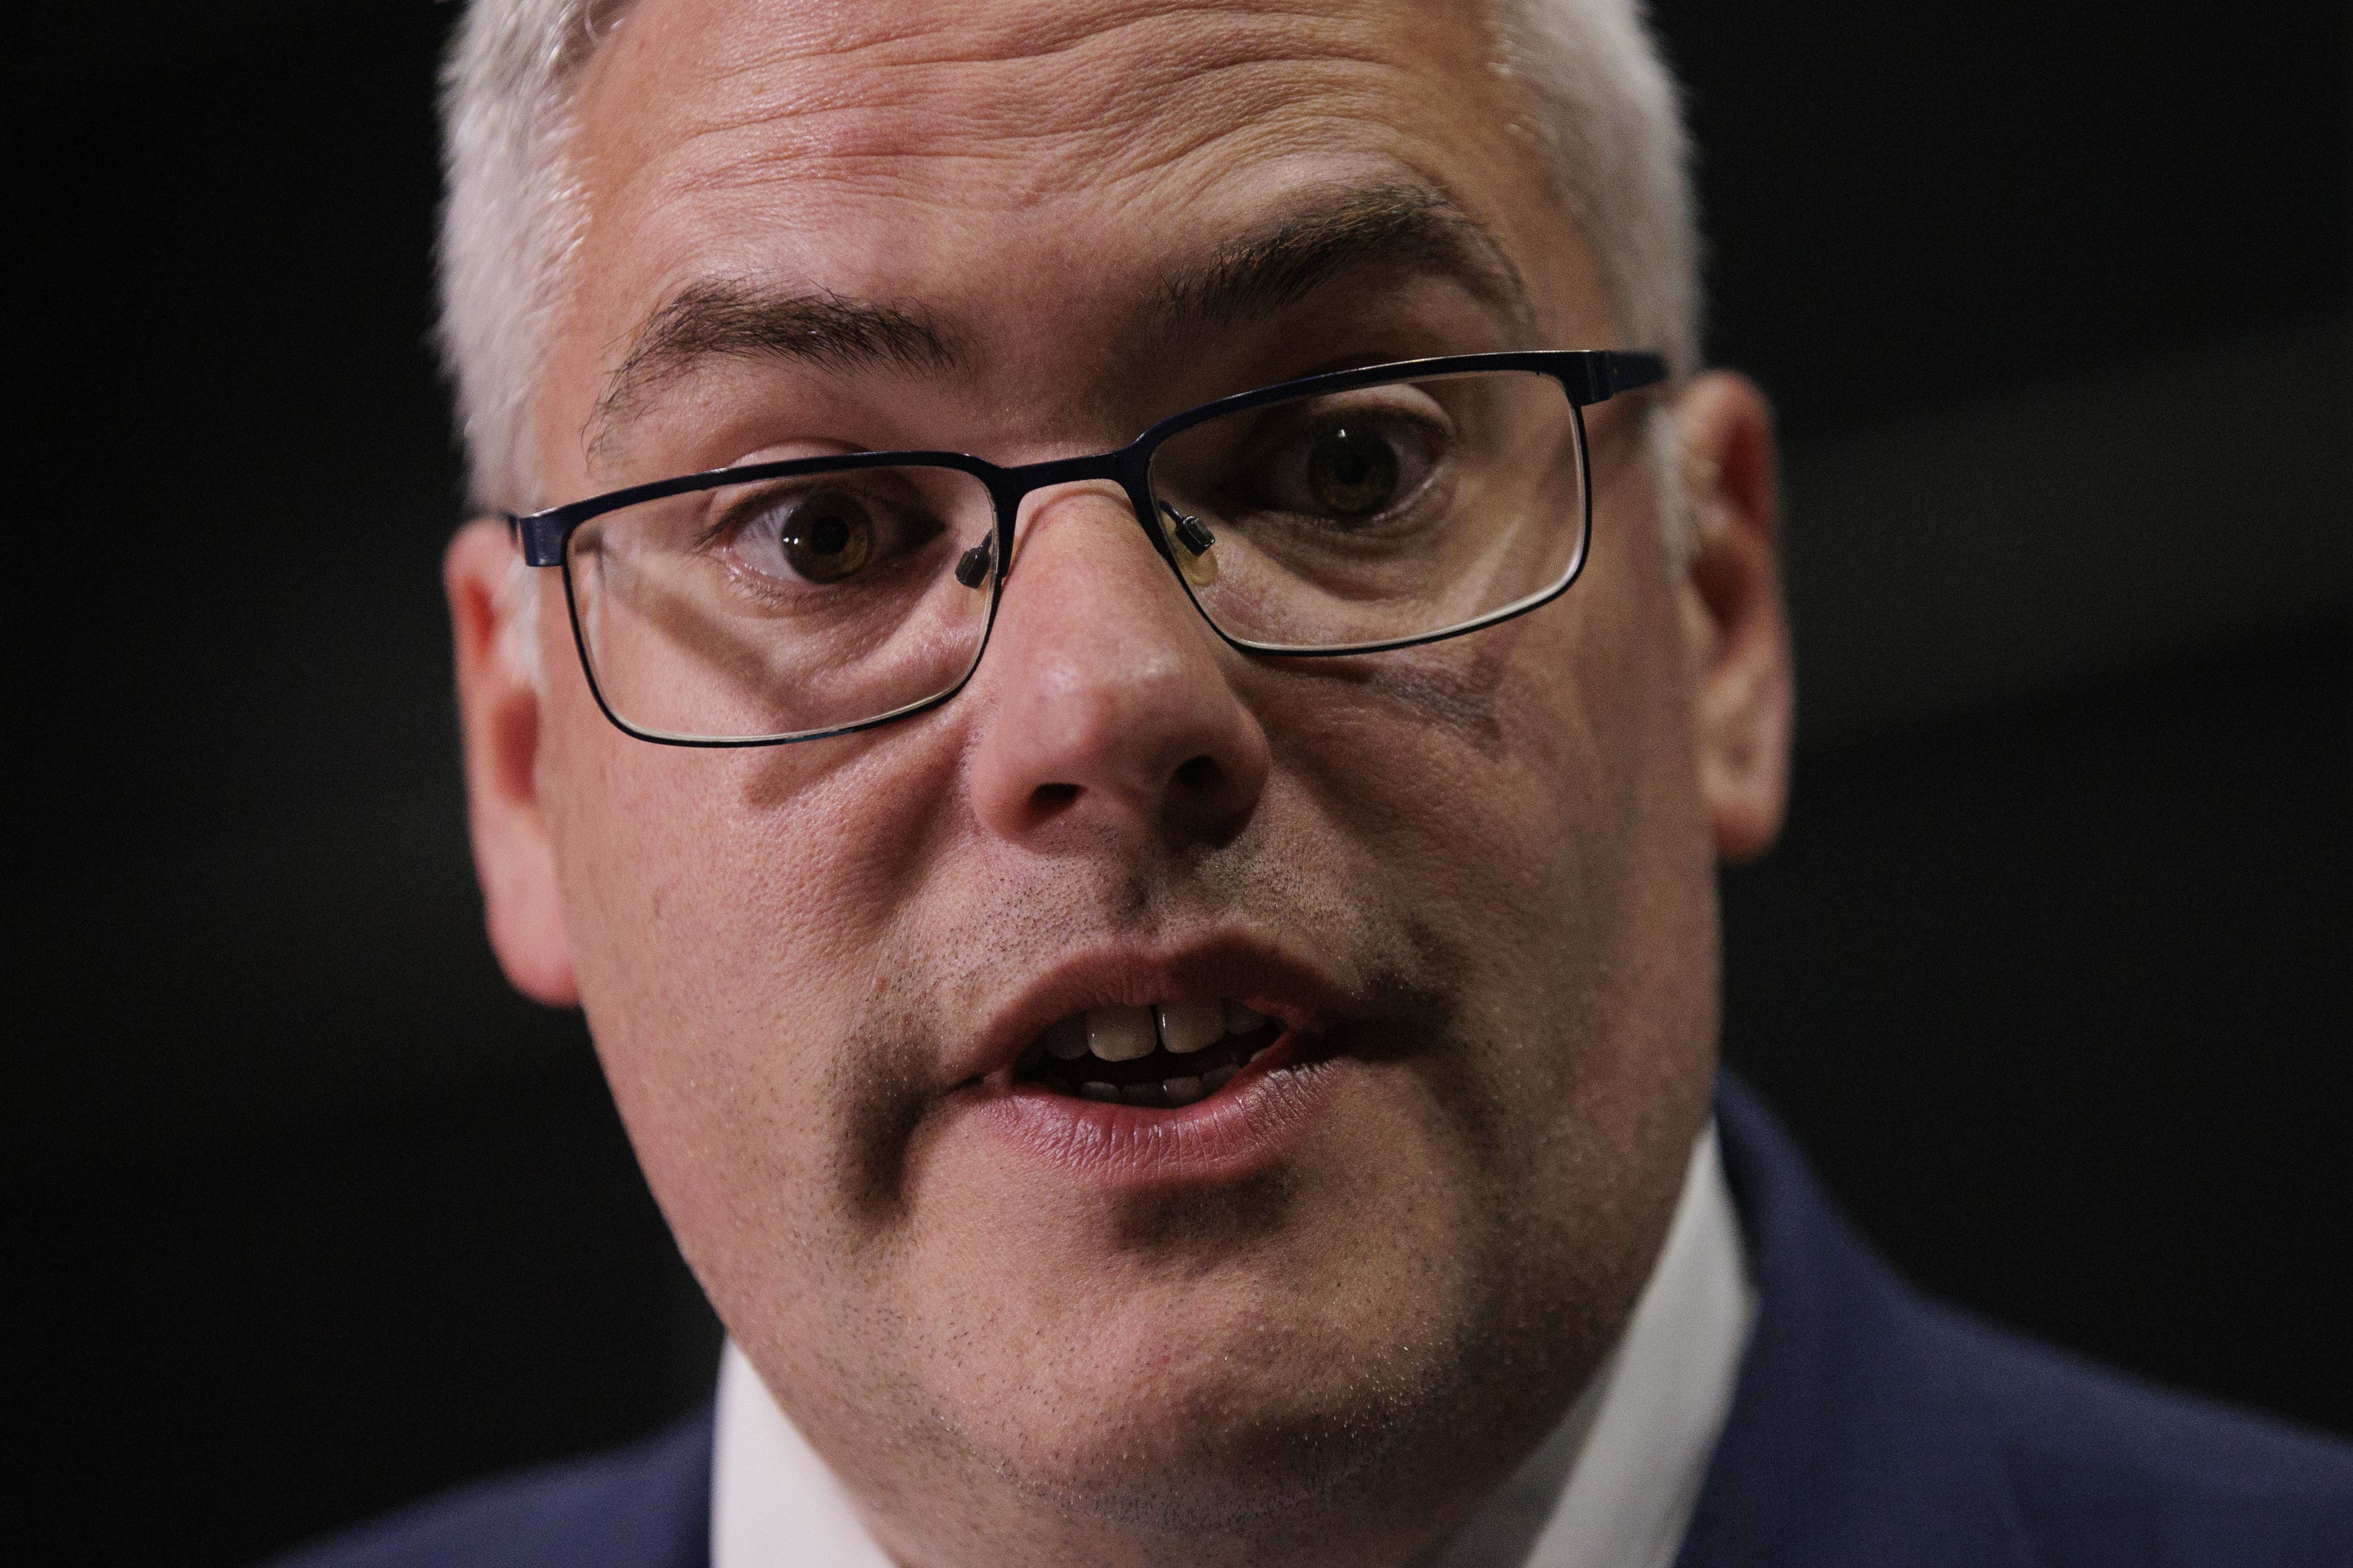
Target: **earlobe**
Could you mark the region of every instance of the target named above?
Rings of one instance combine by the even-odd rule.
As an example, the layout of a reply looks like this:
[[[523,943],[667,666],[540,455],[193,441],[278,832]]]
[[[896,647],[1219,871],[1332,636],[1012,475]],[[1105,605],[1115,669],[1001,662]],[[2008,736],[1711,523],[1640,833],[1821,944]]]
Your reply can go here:
[[[1760,855],[1777,836],[1786,809],[1795,702],[1792,655],[1779,570],[1779,509],[1778,458],[1769,404],[1752,382],[1732,373],[1712,372],[1694,379],[1678,401],[1673,414],[1685,458],[1684,479],[1692,537],[1683,595],[1694,672],[1701,785],[1722,858],[1736,861]]]
[[[575,1005],[579,999],[555,874],[554,851],[539,793],[542,690],[533,668],[535,618],[523,596],[539,589],[500,523],[484,519],[470,524],[452,541],[443,574],[451,613],[471,840],[492,948],[512,984],[534,999],[549,1005]]]

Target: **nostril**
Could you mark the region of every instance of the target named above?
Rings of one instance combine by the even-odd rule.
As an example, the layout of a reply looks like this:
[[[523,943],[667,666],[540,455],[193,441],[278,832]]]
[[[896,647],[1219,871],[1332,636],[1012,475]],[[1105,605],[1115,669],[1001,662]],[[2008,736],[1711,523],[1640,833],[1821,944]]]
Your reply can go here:
[[[1176,783],[1187,791],[1197,794],[1206,794],[1214,790],[1221,782],[1222,771],[1215,759],[1206,753],[1195,756],[1179,765],[1173,775]]]
[[[1038,785],[1032,793],[1032,805],[1037,815],[1041,817],[1052,815],[1073,803],[1082,792],[1079,785],[1067,783],[1050,783]]]

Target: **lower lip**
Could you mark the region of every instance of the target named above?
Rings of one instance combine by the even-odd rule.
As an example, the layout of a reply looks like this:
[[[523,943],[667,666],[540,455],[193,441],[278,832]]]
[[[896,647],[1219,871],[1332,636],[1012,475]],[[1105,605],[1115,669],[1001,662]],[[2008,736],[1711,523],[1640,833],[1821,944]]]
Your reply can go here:
[[[1084,1100],[1030,1084],[971,1086],[971,1114],[1060,1175],[1110,1186],[1136,1188],[1229,1182],[1264,1171],[1299,1141],[1324,1110],[1335,1090],[1341,1062],[1331,1058],[1309,1059],[1295,1036],[1284,1036],[1214,1094],[1182,1109],[1159,1110]]]

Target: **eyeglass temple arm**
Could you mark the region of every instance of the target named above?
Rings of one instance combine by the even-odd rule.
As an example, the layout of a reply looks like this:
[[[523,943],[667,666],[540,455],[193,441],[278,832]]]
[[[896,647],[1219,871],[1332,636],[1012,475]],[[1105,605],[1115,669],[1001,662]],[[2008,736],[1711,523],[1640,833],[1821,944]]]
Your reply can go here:
[[[1665,382],[1670,373],[1664,357],[1654,353],[1612,351],[1589,351],[1581,356],[1586,372],[1586,394],[1576,400],[1583,406],[1604,402],[1619,393],[1628,392]]]
[[[565,527],[560,516],[545,512],[528,514],[501,512],[511,537],[519,546],[526,564],[535,567],[551,567],[562,564]],[[554,509],[558,515],[563,509]]]

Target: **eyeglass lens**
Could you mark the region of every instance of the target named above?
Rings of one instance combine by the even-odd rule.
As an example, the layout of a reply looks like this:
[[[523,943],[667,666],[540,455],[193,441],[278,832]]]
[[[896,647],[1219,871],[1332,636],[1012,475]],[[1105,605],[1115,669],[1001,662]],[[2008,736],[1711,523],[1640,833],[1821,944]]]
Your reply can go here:
[[[828,472],[695,490],[617,510],[584,522],[569,539],[566,573],[583,650],[600,698],[625,727],[652,739],[723,742],[789,739],[886,718],[955,690],[976,666],[990,624],[995,508],[986,483],[959,469],[912,465]],[[1156,447],[1148,468],[1155,525],[1200,611],[1226,636],[1258,648],[1314,650],[1424,637],[1497,616],[1556,590],[1575,570],[1584,544],[1582,452],[1576,413],[1556,381],[1534,373],[1494,371],[1382,384],[1247,409],[1184,427]]]
[[[687,740],[779,739],[868,721],[926,701],[959,685],[977,659],[987,629],[992,575],[968,587],[956,572],[964,556],[988,549],[994,531],[994,501],[981,479],[955,468],[909,467],[854,469],[688,492],[593,518],[574,532],[566,562],[582,645],[603,701],[628,728],[656,738]]]
[[[1292,400],[1205,422],[1169,437],[1155,452],[1149,471],[1156,520],[1202,612],[1229,637],[1261,648],[1309,650],[1416,639],[1486,618],[1556,588],[1573,570],[1582,548],[1584,492],[1576,414],[1556,381],[1530,372],[1485,372],[1379,384]]]

